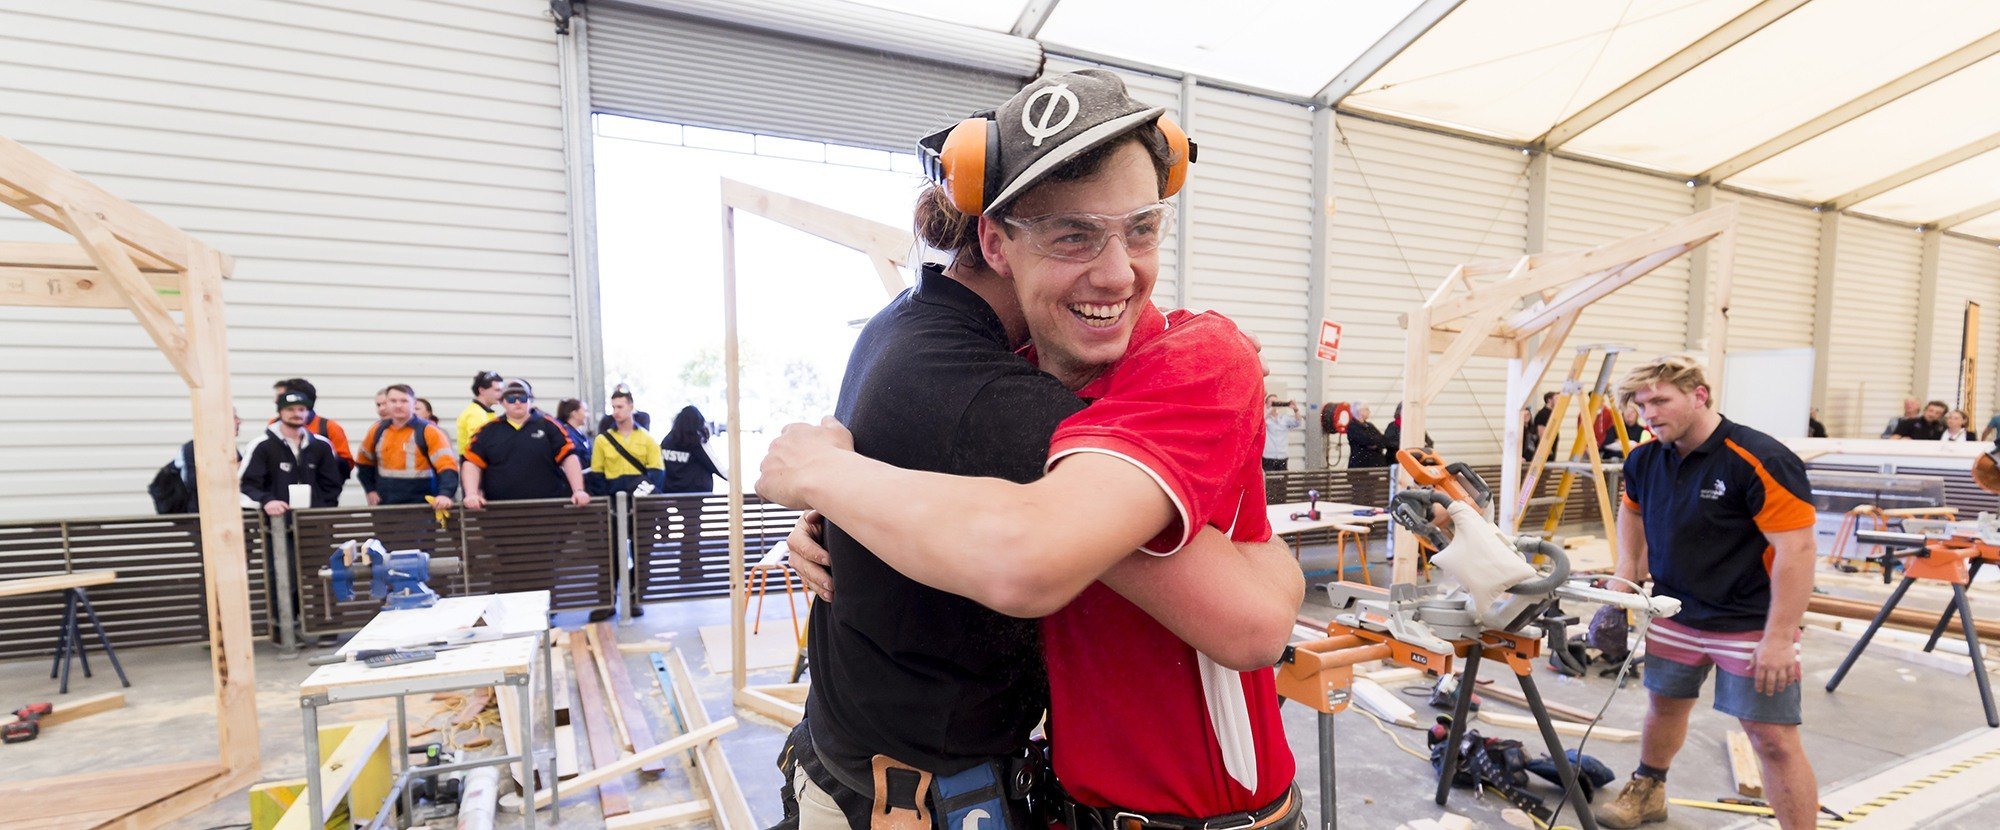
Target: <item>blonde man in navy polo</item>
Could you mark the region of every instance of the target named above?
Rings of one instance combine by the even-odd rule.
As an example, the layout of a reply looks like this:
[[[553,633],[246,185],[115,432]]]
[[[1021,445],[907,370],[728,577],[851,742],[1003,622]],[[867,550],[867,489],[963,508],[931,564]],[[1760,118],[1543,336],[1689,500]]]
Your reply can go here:
[[[1618,797],[1597,810],[1598,821],[1608,828],[1629,828],[1666,819],[1666,771],[1686,738],[1689,718],[1711,668],[1716,670],[1714,708],[1739,719],[1759,757],[1768,801],[1786,830],[1814,827],[1818,803],[1814,773],[1800,745],[1801,670],[1798,652],[1799,629],[1813,586],[1815,514],[1803,462],[1778,440],[1720,416],[1701,365],[1689,356],[1667,356],[1638,367],[1619,384],[1620,403],[1636,405],[1642,421],[1657,439],[1634,448],[1624,467],[1624,499],[1619,521],[1617,575],[1637,583],[1651,575],[1655,593],[1681,600],[1684,610],[1673,618],[1655,620],[1648,632],[1645,683],[1652,696],[1643,727],[1640,766]]]

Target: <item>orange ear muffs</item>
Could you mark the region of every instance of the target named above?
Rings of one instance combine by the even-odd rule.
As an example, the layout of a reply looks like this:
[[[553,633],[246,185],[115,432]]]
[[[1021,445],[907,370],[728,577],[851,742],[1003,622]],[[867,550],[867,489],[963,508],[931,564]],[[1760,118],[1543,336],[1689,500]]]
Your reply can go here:
[[[939,182],[954,206],[961,212],[971,215],[982,214],[988,198],[993,194],[999,163],[999,132],[997,123],[987,118],[968,118],[953,127],[945,138],[938,155],[938,166],[942,175]]]
[[[1191,164],[1195,162],[1198,148],[1172,119],[1163,115],[1158,118],[1156,124],[1170,148],[1170,159],[1166,180],[1162,194],[1162,199],[1172,197],[1185,185]]]

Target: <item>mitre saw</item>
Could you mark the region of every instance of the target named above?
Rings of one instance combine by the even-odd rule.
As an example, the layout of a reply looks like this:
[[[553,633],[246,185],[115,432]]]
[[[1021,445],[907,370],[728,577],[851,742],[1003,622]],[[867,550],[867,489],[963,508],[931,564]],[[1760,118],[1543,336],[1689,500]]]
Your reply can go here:
[[[1674,598],[1596,588],[1572,578],[1568,557],[1560,546],[1533,535],[1509,536],[1484,515],[1492,490],[1468,464],[1446,463],[1430,450],[1414,448],[1398,452],[1398,461],[1418,485],[1395,494],[1390,517],[1436,550],[1431,559],[1447,579],[1424,587],[1404,582],[1390,586],[1386,600],[1378,590],[1337,581],[1325,586],[1338,623],[1386,633],[1400,641],[1431,652],[1450,653],[1453,641],[1475,640],[1488,630],[1539,637],[1533,622],[1560,598],[1615,606],[1653,617],[1671,616],[1681,609]],[[1435,508],[1442,508],[1449,520],[1444,527],[1435,521]],[[1531,561],[1538,556],[1547,560],[1547,569],[1538,571]]]
[[[327,566],[319,569],[318,576],[330,580],[336,600],[344,602],[354,600],[356,577],[367,578],[369,597],[384,600],[384,610],[404,610],[431,607],[439,596],[427,583],[432,575],[453,575],[459,572],[460,560],[455,557],[433,557],[420,549],[388,551],[377,538],[364,540],[347,540],[334,547]]]

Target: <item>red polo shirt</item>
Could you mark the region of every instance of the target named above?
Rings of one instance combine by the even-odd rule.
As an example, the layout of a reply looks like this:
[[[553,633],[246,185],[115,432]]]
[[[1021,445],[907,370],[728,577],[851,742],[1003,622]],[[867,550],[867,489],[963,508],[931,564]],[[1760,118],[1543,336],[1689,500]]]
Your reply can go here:
[[[1222,668],[1200,655],[1147,613],[1100,583],[1093,583],[1074,602],[1043,620],[1042,632],[1051,693],[1050,735],[1056,774],[1071,796],[1088,805],[1191,817],[1206,817],[1260,808],[1282,797],[1295,779],[1295,763],[1283,732],[1272,668],[1242,674]],[[1262,374],[1254,345],[1225,316],[1179,312],[1165,319],[1150,304],[1143,310],[1126,357],[1078,394],[1092,404],[1063,422],[1051,442],[1050,466],[1077,452],[1102,452],[1124,458],[1147,472],[1171,498],[1180,517],[1144,549],[1158,556],[1174,553],[1203,525],[1213,525],[1237,541],[1263,541],[1270,537],[1259,451],[1263,443]]]

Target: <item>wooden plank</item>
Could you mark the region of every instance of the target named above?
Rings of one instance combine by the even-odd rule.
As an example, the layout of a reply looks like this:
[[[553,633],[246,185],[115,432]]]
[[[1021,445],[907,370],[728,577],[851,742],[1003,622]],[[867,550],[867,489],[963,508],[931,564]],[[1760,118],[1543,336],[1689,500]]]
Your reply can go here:
[[[65,815],[117,808],[124,812],[147,803],[146,792],[171,785],[171,789],[179,789],[221,775],[222,767],[214,760],[171,763],[124,769],[15,781],[0,785],[0,816]]]
[[[0,268],[45,268],[95,271],[95,265],[86,252],[79,246],[71,242],[51,243],[0,241]],[[179,271],[154,262],[136,263],[144,273],[177,275]]]
[[[1761,766],[1746,733],[1732,730],[1726,733],[1726,745],[1733,778],[1739,795],[1750,798],[1763,798],[1764,790],[1761,780]]]
[[[557,776],[562,779],[568,779],[579,773],[576,727],[572,724],[563,724],[555,727],[553,732],[555,745]]]
[[[748,211],[804,232],[862,252],[874,260],[885,260],[897,266],[906,262],[914,239],[908,230],[881,223],[733,180],[725,177],[721,182],[721,201],[724,206]],[[902,291],[900,273],[893,284],[885,273],[883,280],[888,297]]]
[[[746,687],[736,691],[734,699],[736,705],[757,714],[771,719],[787,727],[795,726],[804,719],[804,711],[802,706],[775,697],[759,688],[761,687]]]
[[[695,799],[674,805],[646,810],[607,820],[604,826],[609,830],[644,830],[651,828],[667,826],[711,818],[714,809],[707,799]]]
[[[92,696],[61,702],[54,706],[51,713],[41,718],[40,724],[46,727],[77,720],[87,716],[124,707],[126,702],[123,692],[107,692]]]
[[[1553,718],[1583,724],[1595,723],[1597,719],[1592,713],[1544,699],[1544,707]],[[1499,688],[1495,685],[1476,687],[1475,692],[1482,697],[1502,701],[1526,710],[1528,706],[1525,696],[1519,692],[1511,689]]]
[[[609,622],[600,621],[585,628],[593,632],[592,639],[609,677],[609,687],[618,702],[617,707],[624,723],[634,752],[644,752],[656,743],[653,731],[646,716],[644,703],[637,694],[622,652],[604,647],[605,643],[616,643],[616,635]],[[641,767],[642,772],[656,775],[665,772],[664,761],[654,761]]]
[[[572,636],[569,640],[569,648],[574,662],[572,674],[577,684],[577,693],[573,700],[571,714],[573,723],[580,717],[589,745],[589,755],[593,767],[601,767],[616,761],[619,754],[609,714],[605,711],[598,673],[590,667],[591,654],[585,638]],[[609,817],[631,813],[630,797],[622,780],[603,780],[598,788],[598,796],[603,816]]]
[[[135,266],[126,248],[121,245],[99,217],[79,207],[66,204],[58,210],[65,223],[65,228],[77,238],[100,272],[105,273],[161,353],[191,387],[201,386],[203,375],[201,369],[189,350],[189,335],[169,314],[164,304]]]
[[[81,270],[0,266],[0,306],[80,308],[126,308],[127,304],[122,294],[105,275],[95,269]],[[169,311],[181,310],[182,304],[177,278],[170,275],[147,274],[147,283]]]
[[[241,792],[255,782],[259,771],[254,768],[240,769],[195,783],[166,796],[154,800],[143,807],[126,813],[117,819],[100,823],[92,830],[154,830],[211,805],[227,796]]]
[[[1552,718],[1550,722],[1560,736],[1582,737],[1588,729],[1591,739],[1617,743],[1630,743],[1639,740],[1639,731],[1600,726],[1591,726]],[[1482,709],[1478,715],[1479,719],[1498,726],[1538,732],[1539,727],[1532,717],[1497,713]]]
[[[591,658],[592,671],[596,673],[600,688],[604,694],[605,708],[623,751],[634,751],[632,736],[627,727],[622,709],[621,700],[611,679],[609,665],[594,627],[586,625],[582,630]]]
[[[104,214],[117,239],[169,268],[186,268],[193,257],[191,239],[182,231],[10,139],[0,136],[0,183],[13,191],[6,200],[39,219],[61,229],[60,210],[50,211],[46,209],[64,205],[75,205],[91,212]]]
[[[738,723],[733,716],[658,744],[644,752],[628,755],[579,775],[568,783],[569,788],[588,789],[613,781],[651,761],[693,748],[703,743],[715,741],[719,736],[735,729]],[[551,805],[553,798],[552,790],[540,790],[535,793],[533,808],[538,810]]]
[[[71,588],[88,587],[111,583],[117,579],[117,572],[113,570],[92,570],[71,573],[0,581],[0,597],[14,596],[40,592],[65,590]]]
[[[692,753],[695,771],[711,804],[716,808],[716,822],[722,830],[754,830],[757,826],[732,767],[719,742],[704,743]],[[693,675],[679,650],[665,655],[655,654],[651,657],[657,678],[673,705],[673,709],[683,731],[692,731],[708,726],[711,721],[695,686]]]
[[[301,799],[293,804],[276,825],[276,830],[317,830],[332,816],[339,802],[346,801],[352,792],[357,802],[370,805],[369,810],[380,804],[388,789],[390,772],[386,753],[389,722],[384,719],[321,728],[321,756],[319,767],[322,796],[321,815],[312,817],[309,799]],[[327,733],[344,728],[346,733],[337,744],[329,746]]]
[[[1816,594],[1809,599],[1808,611],[1849,619],[1870,621],[1879,612],[1881,603],[1846,599]],[[1940,612],[1899,608],[1893,611],[1885,624],[1903,629],[1928,632],[1935,626]],[[1984,643],[2000,643],[2000,621],[1975,619],[1975,631]],[[1955,617],[1952,632],[1963,633]]]

